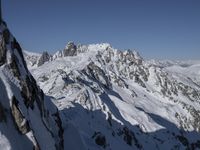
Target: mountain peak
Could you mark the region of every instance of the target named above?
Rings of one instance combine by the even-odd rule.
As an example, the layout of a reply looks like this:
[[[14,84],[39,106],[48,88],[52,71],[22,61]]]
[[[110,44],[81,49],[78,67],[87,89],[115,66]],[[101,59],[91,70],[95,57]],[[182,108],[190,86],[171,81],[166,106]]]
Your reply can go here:
[[[73,42],[69,42],[63,51],[63,53],[64,57],[69,56],[76,56],[77,54],[77,47]]]
[[[66,46],[65,49],[67,49],[71,47],[74,47],[75,45],[76,44],[72,41],[69,41]]]

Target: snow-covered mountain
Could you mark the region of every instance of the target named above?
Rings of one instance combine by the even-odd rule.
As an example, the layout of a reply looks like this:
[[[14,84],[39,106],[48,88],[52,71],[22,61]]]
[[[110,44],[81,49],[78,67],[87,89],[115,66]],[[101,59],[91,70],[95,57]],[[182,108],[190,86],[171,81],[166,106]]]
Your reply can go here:
[[[55,54],[51,55],[46,52],[42,54],[37,54],[25,53],[25,57],[30,71],[45,94],[52,98],[60,113],[63,129],[64,149],[77,150],[87,150],[106,149],[111,150],[148,149],[200,149],[200,63],[197,62],[151,61],[145,61],[137,52],[129,50],[123,51],[115,49],[109,44],[76,45],[70,42],[63,51],[59,51]]]
[[[22,50],[19,44],[16,39],[12,36],[5,23],[1,22],[0,25],[0,150],[41,150],[50,150],[63,149],[63,132],[62,123],[60,117],[59,112],[57,108],[52,102],[49,97],[45,96],[42,90],[38,87],[36,82],[32,75],[30,74],[23,56]]]

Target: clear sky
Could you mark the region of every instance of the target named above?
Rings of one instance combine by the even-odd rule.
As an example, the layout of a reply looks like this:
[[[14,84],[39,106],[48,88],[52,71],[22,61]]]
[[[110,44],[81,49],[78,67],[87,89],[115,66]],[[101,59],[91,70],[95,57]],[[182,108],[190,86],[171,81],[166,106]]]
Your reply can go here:
[[[183,59],[200,59],[200,0],[2,0],[3,10],[3,17],[12,32],[18,40],[23,48],[31,51],[40,52],[46,50],[53,52],[59,49],[63,49],[68,41],[73,41],[76,43],[88,44],[93,43],[100,43],[104,42],[109,43],[114,47],[120,49],[136,49],[146,58]]]

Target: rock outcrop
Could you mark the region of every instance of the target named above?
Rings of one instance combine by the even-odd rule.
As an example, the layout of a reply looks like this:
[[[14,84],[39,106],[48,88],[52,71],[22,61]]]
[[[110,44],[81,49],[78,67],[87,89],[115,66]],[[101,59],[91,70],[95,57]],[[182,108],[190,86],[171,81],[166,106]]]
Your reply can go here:
[[[46,62],[50,61],[52,57],[47,51],[44,51],[38,61],[38,67],[42,65]]]
[[[76,56],[77,54],[77,49],[76,45],[72,42],[69,42],[66,47],[63,51],[63,53],[64,57],[69,56]]]

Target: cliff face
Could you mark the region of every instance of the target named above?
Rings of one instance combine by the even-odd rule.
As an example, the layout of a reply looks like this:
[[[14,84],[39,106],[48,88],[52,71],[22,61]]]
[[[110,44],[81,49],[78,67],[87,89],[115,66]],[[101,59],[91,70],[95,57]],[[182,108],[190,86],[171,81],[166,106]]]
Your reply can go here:
[[[2,23],[0,27],[0,90],[1,88],[0,97],[0,149],[17,149],[15,150],[24,149],[61,149],[63,148],[62,125],[59,114],[57,109],[48,97],[44,95],[43,91],[38,87],[35,80],[32,76],[28,70],[23,56],[21,47],[17,41],[12,35],[8,29],[5,24]]]

